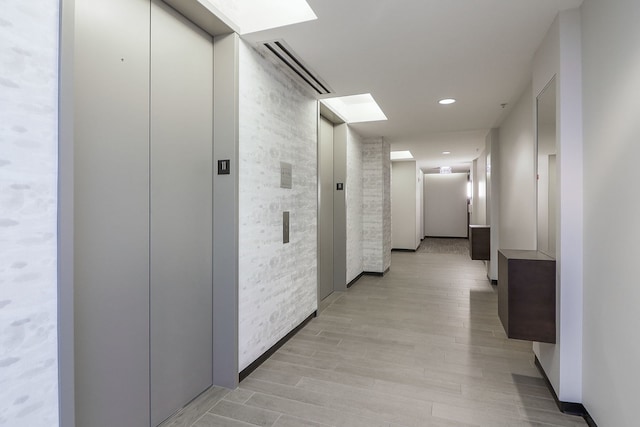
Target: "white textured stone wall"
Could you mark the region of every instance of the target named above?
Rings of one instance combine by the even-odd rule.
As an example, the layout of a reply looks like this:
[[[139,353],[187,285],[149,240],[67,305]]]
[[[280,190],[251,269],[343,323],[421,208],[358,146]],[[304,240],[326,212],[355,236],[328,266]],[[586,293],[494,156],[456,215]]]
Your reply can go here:
[[[2,1],[0,19],[0,425],[13,426],[48,427],[58,425],[56,256],[57,196],[57,100],[58,1]]]
[[[244,369],[317,309],[317,103],[299,84],[270,59],[264,57],[246,43],[241,42],[239,65],[239,333],[239,368]],[[292,163],[292,189],[280,188],[280,162]],[[290,243],[283,244],[282,211],[290,211]]]
[[[383,273],[390,266],[391,260],[391,220],[390,197],[390,146],[380,138],[365,139],[362,144],[363,216],[363,271]]]
[[[382,221],[383,229],[382,233],[383,255],[383,272],[390,268],[391,264],[392,237],[391,230],[392,225],[391,208],[391,171],[390,148],[390,144],[383,140],[382,143],[382,162],[383,184],[383,194]]]
[[[363,148],[361,137],[354,131],[347,126],[346,168],[346,209],[347,271],[346,284],[351,281],[364,271],[363,254]]]

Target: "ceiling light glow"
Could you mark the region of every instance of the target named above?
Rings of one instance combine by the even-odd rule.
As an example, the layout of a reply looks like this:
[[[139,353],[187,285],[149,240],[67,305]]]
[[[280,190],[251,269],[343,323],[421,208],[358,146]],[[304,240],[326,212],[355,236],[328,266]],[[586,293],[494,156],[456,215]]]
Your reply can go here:
[[[449,151],[443,151],[442,154],[445,155],[449,155],[452,153]]]
[[[196,0],[233,29],[241,35],[269,29],[317,19],[316,15],[305,0],[279,0],[275,1],[255,0]]]
[[[440,169],[440,174],[451,174],[452,172],[452,168],[449,166],[441,166]]]
[[[456,102],[456,100],[452,98],[446,98],[438,101],[440,105],[448,105],[452,104]]]
[[[414,158],[410,151],[391,151],[390,156],[390,157],[392,161],[397,160],[407,160],[414,159]]]
[[[363,122],[387,120],[387,118],[384,114],[381,109],[373,98],[370,93],[364,94],[340,97],[326,98],[319,101],[322,103],[343,119],[346,123],[356,123]]]

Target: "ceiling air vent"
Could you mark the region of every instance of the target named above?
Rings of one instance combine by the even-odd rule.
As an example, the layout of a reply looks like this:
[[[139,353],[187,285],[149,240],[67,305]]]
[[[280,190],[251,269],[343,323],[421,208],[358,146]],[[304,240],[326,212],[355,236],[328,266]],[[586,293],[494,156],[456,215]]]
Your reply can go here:
[[[280,40],[275,40],[277,41],[265,42],[264,46],[277,56],[282,62],[294,72],[316,92],[321,95],[332,93],[332,91],[326,83],[311,71],[284,41]]]

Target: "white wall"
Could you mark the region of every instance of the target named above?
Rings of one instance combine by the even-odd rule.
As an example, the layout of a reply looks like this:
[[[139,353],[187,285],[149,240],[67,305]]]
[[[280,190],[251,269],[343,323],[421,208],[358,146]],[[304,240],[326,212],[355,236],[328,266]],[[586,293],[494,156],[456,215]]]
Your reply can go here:
[[[416,187],[416,218],[417,222],[416,229],[418,232],[418,241],[424,239],[424,173],[418,168],[418,184]]]
[[[534,162],[535,145],[533,116],[534,118],[532,93],[529,85],[500,127],[499,136],[499,159],[498,166],[500,171],[499,188],[500,197],[499,210],[499,249],[536,249],[536,203]]]
[[[346,265],[346,283],[350,282],[364,271],[363,252],[363,146],[361,138],[354,130],[347,126],[346,167],[346,181],[345,185],[346,197],[346,252],[347,256]]]
[[[56,281],[57,206],[58,44],[58,2],[39,1],[35,2],[3,2],[0,24],[0,99],[0,237],[0,344],[0,424],[16,426],[58,426],[57,293]]]
[[[362,220],[363,226],[363,270],[369,272],[383,273],[390,265],[391,236],[390,232],[391,226],[390,203],[390,151],[389,144],[384,142],[382,138],[366,138],[362,145],[363,151],[362,155],[363,165],[363,216]]]
[[[424,207],[425,235],[431,237],[467,237],[467,173],[455,173],[451,174],[425,174],[424,197]]]
[[[391,190],[392,246],[393,249],[404,249],[415,250],[419,244],[419,239],[417,238],[416,199],[416,161],[394,161],[392,165]]]
[[[304,89],[278,66],[242,41],[240,45],[239,74],[239,217],[239,369],[242,370],[315,311],[317,306],[317,103]],[[280,162],[292,163],[292,189],[280,189]],[[290,243],[282,244],[282,211],[290,211]]]
[[[472,202],[472,209],[470,223],[474,225],[487,225],[487,157],[486,152],[484,149],[478,158],[474,160],[472,170],[473,193]]]
[[[556,231],[556,328],[557,344],[534,343],[534,350],[561,401],[582,402],[582,297],[583,263],[582,247],[583,235],[583,186],[582,113],[580,14],[579,10],[568,10],[559,14],[534,57],[533,68],[532,106],[535,105],[535,98],[556,74],[556,150],[556,215],[555,219]],[[548,224],[554,224],[553,218]]]
[[[637,42],[640,38],[638,19],[640,15],[640,2],[633,0],[585,0],[582,7],[582,24],[584,120],[584,338],[583,402],[599,426],[637,426],[637,413],[640,349],[638,337],[640,290],[637,273],[640,200],[635,189],[640,146],[638,142],[640,101],[636,94],[640,93],[640,52]]]

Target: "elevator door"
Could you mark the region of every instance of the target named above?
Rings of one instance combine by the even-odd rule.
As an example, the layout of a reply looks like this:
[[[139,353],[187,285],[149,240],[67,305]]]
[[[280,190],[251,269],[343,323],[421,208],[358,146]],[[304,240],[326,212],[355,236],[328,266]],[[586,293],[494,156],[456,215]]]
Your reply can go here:
[[[334,289],[333,282],[333,254],[334,204],[333,187],[334,183],[333,172],[333,147],[334,143],[333,124],[328,121],[324,117],[320,117],[319,130],[319,167],[320,191],[319,202],[320,206],[319,213],[319,266],[320,270],[319,277],[319,287],[318,292],[320,301],[332,293]]]
[[[212,190],[213,45],[212,38],[159,0],[153,0],[151,11],[151,70],[150,218],[150,385],[151,425],[156,426],[212,384]]]

